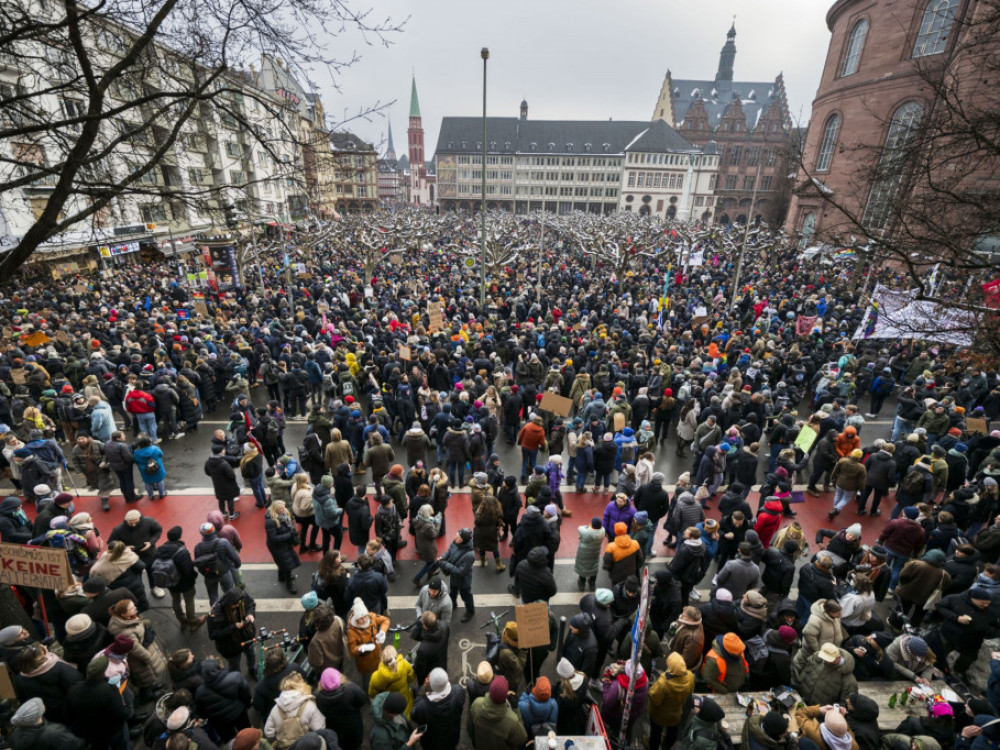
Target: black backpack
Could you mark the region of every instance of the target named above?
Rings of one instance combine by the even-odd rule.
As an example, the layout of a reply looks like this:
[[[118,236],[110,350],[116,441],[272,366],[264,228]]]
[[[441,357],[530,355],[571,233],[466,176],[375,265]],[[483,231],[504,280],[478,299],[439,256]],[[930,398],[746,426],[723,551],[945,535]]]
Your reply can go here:
[[[194,564],[198,571],[204,576],[212,579],[221,577],[223,574],[223,565],[217,553],[219,539],[214,539],[207,552],[197,555],[194,559]]]
[[[169,589],[177,585],[180,581],[180,574],[175,561],[176,556],[180,551],[180,547],[174,554],[168,558],[156,558],[153,562],[151,568],[151,576],[155,585],[161,588],[165,588]]]
[[[735,750],[731,736],[719,725],[715,731],[708,729],[702,729],[694,732],[694,737],[708,739],[716,742],[716,747],[720,750]]]

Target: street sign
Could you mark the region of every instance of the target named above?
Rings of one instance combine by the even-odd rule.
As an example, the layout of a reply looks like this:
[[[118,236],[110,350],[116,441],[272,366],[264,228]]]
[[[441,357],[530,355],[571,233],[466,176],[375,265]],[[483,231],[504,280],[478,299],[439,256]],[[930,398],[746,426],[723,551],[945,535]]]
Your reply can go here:
[[[623,709],[621,730],[618,743],[619,747],[627,747],[626,742],[630,711],[632,706],[639,668],[639,656],[643,647],[649,604],[649,579],[648,566],[643,569],[643,576],[639,607],[637,611],[632,630],[632,650],[630,658],[632,669]]]

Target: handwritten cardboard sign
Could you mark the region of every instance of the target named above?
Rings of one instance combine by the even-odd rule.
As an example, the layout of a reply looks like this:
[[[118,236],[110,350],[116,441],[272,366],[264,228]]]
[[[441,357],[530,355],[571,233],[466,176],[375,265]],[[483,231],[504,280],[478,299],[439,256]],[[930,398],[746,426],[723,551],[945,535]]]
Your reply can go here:
[[[74,581],[65,549],[56,549],[6,543],[0,543],[0,583],[7,585],[27,586],[53,590],[61,590],[71,585]]]
[[[798,436],[795,441],[794,445],[799,448],[805,453],[809,451],[817,437],[817,432],[808,426],[803,426],[800,431]]]
[[[399,355],[400,359],[407,362],[411,360],[411,351],[409,346],[402,346],[402,344],[399,348]]]
[[[13,687],[6,663],[0,664],[0,698],[8,700],[16,700],[17,697]]]
[[[544,602],[537,602],[529,604],[515,606],[515,617],[517,626],[518,644],[519,648],[530,648],[538,646],[548,646],[551,641],[549,628],[548,605]]]
[[[542,398],[539,404],[539,408],[543,410],[548,411],[558,416],[565,417],[569,416],[572,410],[573,404],[572,400],[555,393],[545,393]]]
[[[965,421],[966,426],[965,431],[969,434],[987,434],[988,430],[987,426],[987,422],[985,418],[968,417]]]

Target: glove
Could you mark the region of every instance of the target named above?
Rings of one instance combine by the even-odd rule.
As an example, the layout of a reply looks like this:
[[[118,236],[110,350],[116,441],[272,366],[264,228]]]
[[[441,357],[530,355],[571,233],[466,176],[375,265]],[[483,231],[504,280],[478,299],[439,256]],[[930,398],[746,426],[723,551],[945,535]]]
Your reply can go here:
[[[380,631],[376,634],[375,639],[376,643],[380,645],[384,644],[386,638],[386,634],[384,631]]]
[[[365,644],[358,647],[358,653],[369,653],[375,649],[375,644]]]

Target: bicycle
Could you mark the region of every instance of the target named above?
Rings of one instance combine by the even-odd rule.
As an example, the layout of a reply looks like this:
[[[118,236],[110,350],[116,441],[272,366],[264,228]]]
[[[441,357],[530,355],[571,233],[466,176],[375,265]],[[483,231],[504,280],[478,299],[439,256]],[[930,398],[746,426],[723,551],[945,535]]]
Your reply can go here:
[[[485,632],[486,644],[486,649],[485,660],[493,664],[496,662],[496,658],[498,654],[501,641],[502,629],[499,623],[508,615],[509,610],[496,614],[491,610],[490,616],[485,623],[478,628],[482,630],[492,625],[494,632]]]
[[[252,639],[241,642],[241,648],[251,645],[256,644],[256,675],[258,681],[263,679],[265,657],[267,651],[279,648],[285,650],[288,663],[296,662],[305,651],[308,640],[298,636],[293,638],[285,628],[274,630],[269,630],[262,625],[259,629],[259,635]],[[310,665],[306,661],[300,665],[307,678],[311,670]],[[273,639],[280,639],[267,647],[266,642]],[[295,648],[294,652],[289,655],[287,649]]]
[[[389,627],[388,632],[393,634],[393,645],[398,654],[400,649],[401,635],[404,632],[410,632],[417,623],[406,625],[401,624]],[[416,656],[418,646],[414,645],[408,653],[407,660],[412,664]]]

